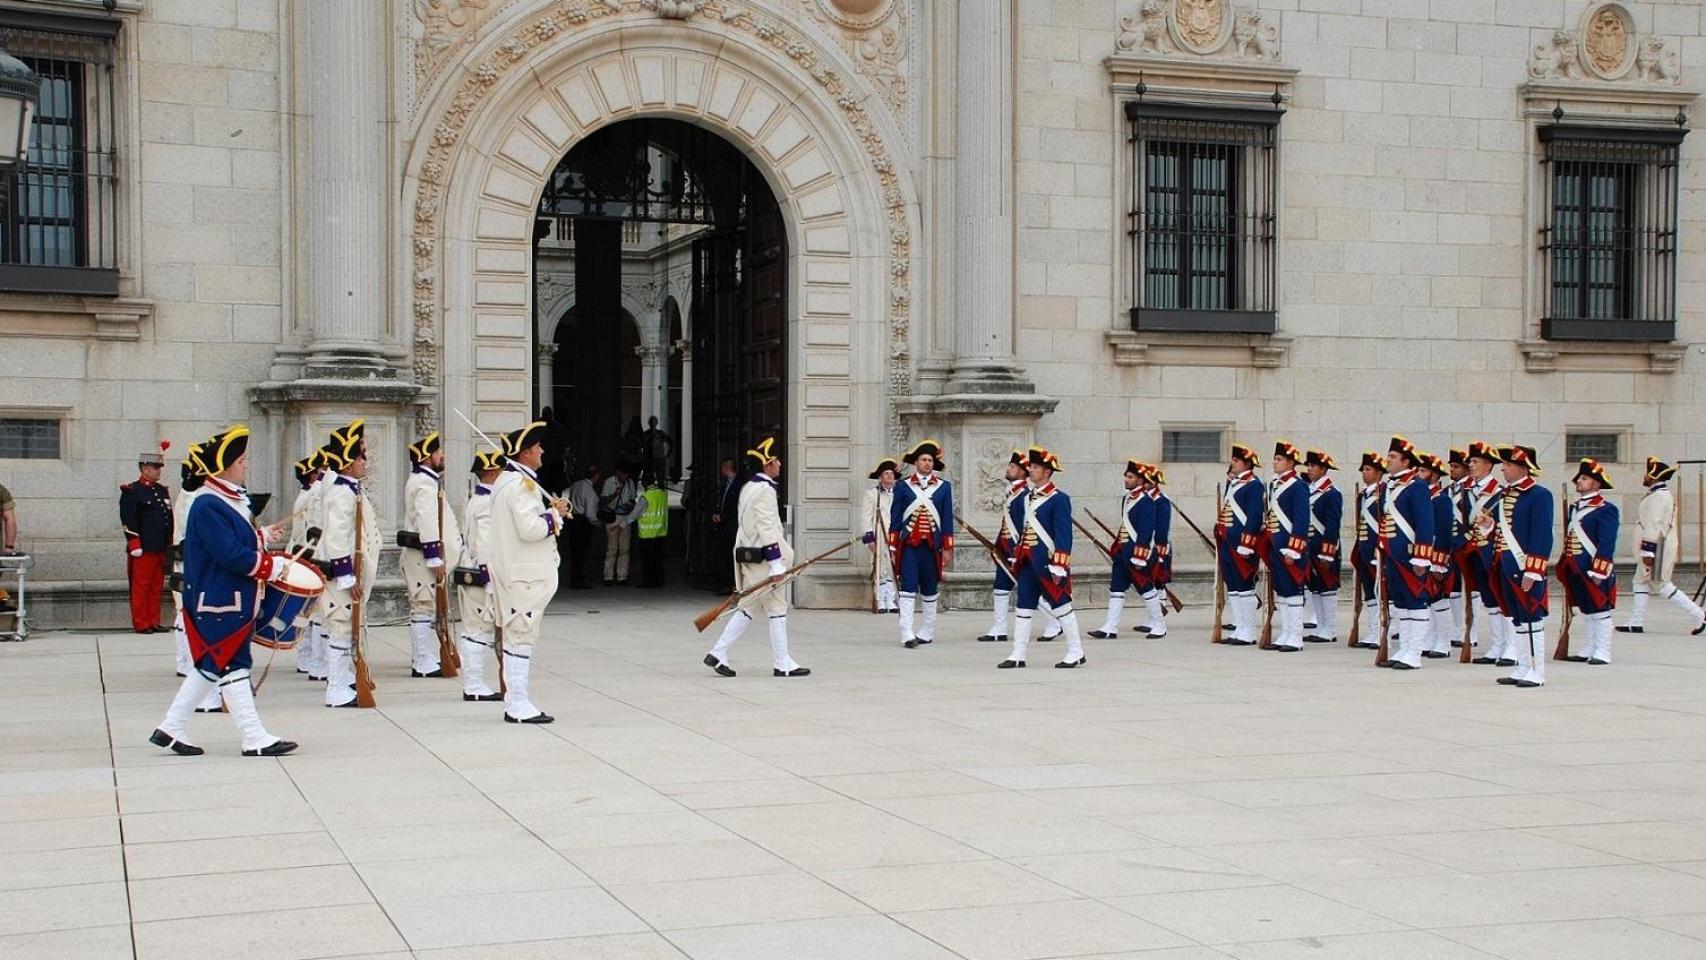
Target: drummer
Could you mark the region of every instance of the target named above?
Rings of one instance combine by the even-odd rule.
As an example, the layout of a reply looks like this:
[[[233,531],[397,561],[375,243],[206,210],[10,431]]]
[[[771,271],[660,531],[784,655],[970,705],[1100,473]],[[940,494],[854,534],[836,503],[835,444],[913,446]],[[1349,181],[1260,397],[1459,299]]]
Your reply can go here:
[[[150,743],[185,756],[202,755],[203,749],[185,740],[190,711],[217,687],[241,732],[243,756],[279,756],[295,751],[299,745],[268,733],[256,709],[250,679],[251,658],[250,641],[256,618],[261,584],[288,579],[293,562],[288,557],[265,552],[268,538],[282,538],[282,530],[255,528],[245,487],[250,429],[238,424],[207,441],[199,454],[192,454],[196,472],[206,478],[205,487],[192,504],[183,543],[185,624],[194,663],[160,726],[151,734]]]

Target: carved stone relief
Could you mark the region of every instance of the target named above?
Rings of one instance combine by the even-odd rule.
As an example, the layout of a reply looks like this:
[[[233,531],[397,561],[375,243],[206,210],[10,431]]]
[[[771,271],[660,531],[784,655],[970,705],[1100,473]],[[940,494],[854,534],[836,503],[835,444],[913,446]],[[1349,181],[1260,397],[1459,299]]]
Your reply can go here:
[[[1279,28],[1267,22],[1261,12],[1251,7],[1233,7],[1230,0],[1142,0],[1135,15],[1121,16],[1115,51],[1122,54],[1179,55],[1231,60],[1264,62],[1279,60]]]
[[[1599,2],[1588,9],[1575,30],[1559,29],[1546,42],[1535,47],[1530,59],[1529,72],[1532,79],[1588,80],[1676,86],[1680,82],[1679,59],[1663,37],[1639,34],[1632,12],[1620,2]]]
[[[860,74],[870,80],[897,118],[906,117],[910,92],[908,80],[911,65],[909,59],[910,20],[907,0],[798,0],[802,12],[819,22],[830,35],[836,38],[853,58]]]

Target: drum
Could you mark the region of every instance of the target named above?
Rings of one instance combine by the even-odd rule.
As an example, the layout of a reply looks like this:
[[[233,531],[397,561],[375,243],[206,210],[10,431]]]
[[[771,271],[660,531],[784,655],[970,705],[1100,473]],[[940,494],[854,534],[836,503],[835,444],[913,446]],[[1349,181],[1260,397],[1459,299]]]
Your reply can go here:
[[[313,564],[302,560],[290,561],[285,577],[281,580],[266,582],[259,606],[253,636],[254,643],[267,648],[289,650],[296,646],[298,624],[313,603],[325,589],[326,579]],[[281,561],[287,555],[274,555]]]

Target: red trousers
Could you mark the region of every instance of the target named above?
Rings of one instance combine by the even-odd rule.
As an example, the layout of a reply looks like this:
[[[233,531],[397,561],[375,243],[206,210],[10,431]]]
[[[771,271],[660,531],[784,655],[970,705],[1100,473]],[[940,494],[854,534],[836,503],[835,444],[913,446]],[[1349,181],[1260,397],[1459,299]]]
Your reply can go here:
[[[140,557],[127,557],[127,573],[129,581],[131,615],[134,629],[139,631],[161,626],[161,609],[167,554],[163,552],[143,552]]]

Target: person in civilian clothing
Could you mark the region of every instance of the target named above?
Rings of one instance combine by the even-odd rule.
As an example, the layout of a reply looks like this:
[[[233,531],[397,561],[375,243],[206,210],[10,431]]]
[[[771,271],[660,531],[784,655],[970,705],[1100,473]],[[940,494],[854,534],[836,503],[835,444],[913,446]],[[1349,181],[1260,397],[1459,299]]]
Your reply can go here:
[[[173,530],[173,513],[170,490],[159,481],[164,465],[164,452],[171,446],[163,440],[157,450],[144,453],[138,459],[139,479],[121,486],[120,517],[126,541],[130,610],[134,633],[149,634],[169,631],[160,621],[162,596]]]

